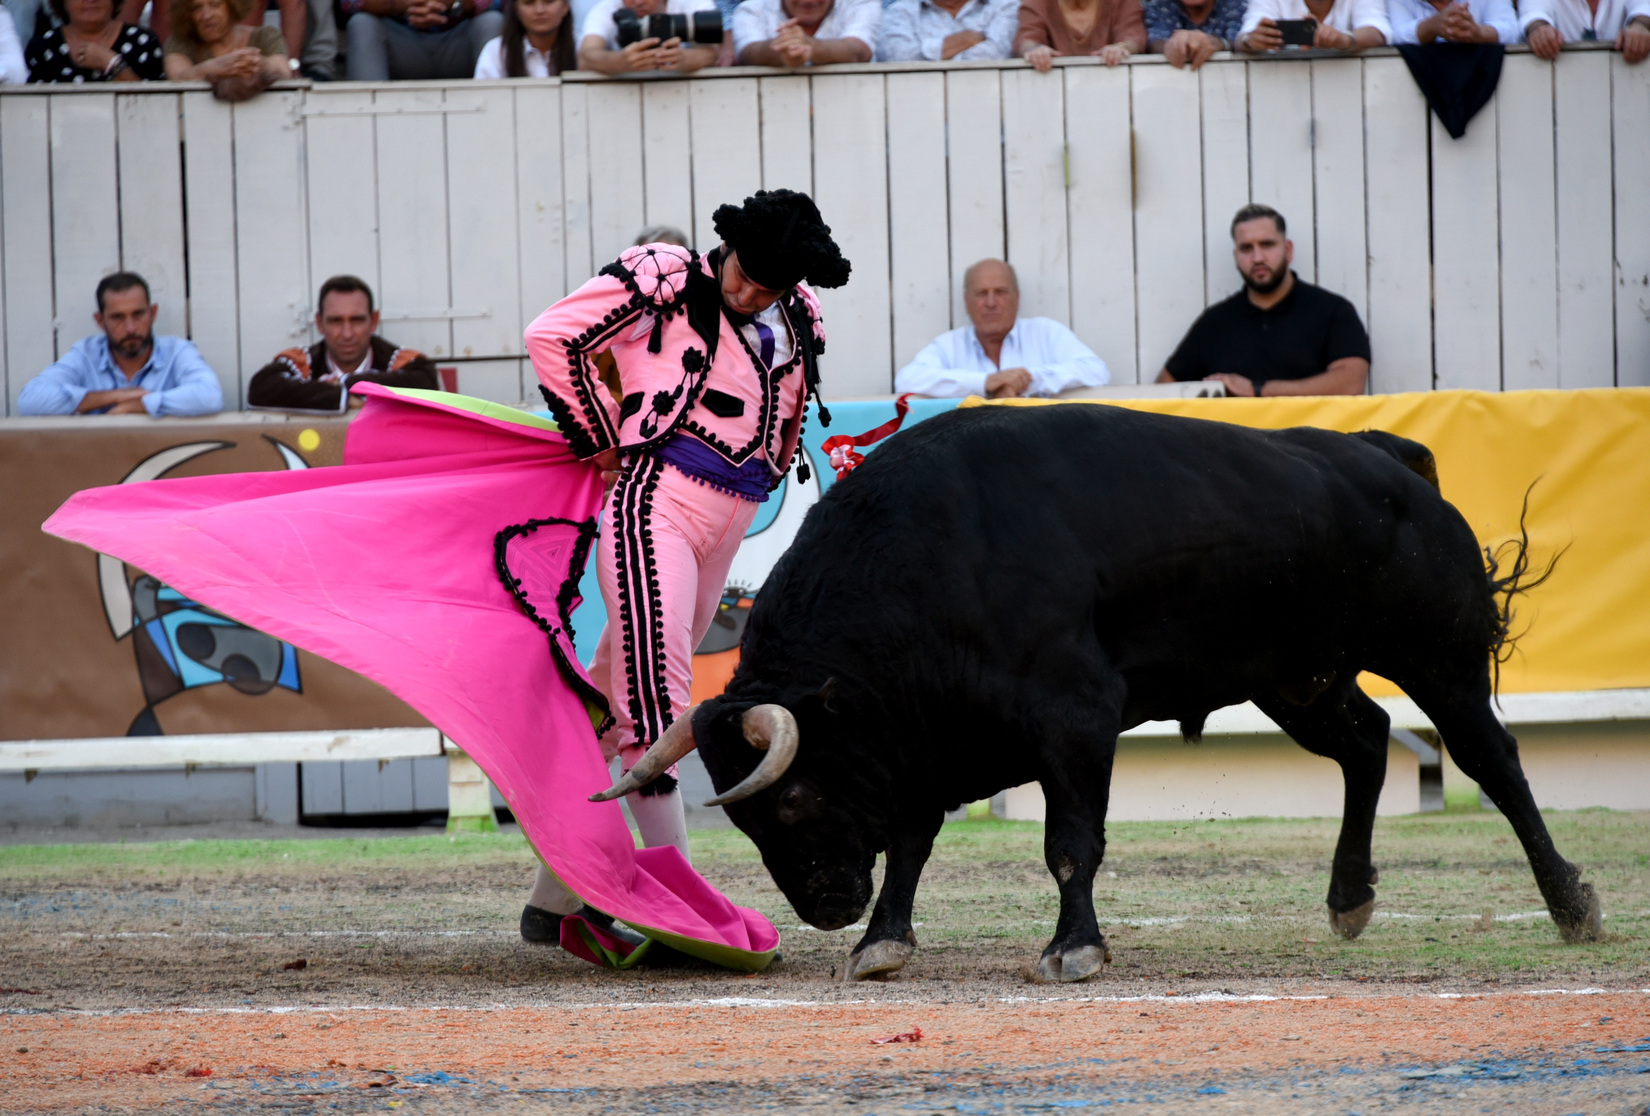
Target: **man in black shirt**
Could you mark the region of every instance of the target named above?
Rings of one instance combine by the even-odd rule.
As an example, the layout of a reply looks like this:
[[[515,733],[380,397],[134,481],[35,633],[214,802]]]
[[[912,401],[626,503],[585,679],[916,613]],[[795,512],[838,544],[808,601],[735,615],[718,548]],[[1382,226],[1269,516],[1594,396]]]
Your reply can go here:
[[[1244,290],[1204,310],[1167,362],[1157,381],[1220,380],[1230,396],[1364,394],[1370,366],[1370,343],[1353,305],[1343,297],[1298,279],[1289,267],[1294,252],[1283,217],[1268,206],[1251,204],[1238,211],[1233,221],[1234,259],[1244,282]]]

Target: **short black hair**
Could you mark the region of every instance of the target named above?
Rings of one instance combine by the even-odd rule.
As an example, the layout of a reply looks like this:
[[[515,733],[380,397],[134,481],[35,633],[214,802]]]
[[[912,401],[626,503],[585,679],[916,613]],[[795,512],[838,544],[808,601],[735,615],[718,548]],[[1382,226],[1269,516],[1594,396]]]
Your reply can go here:
[[[1284,217],[1276,210],[1264,204],[1251,203],[1237,210],[1231,224],[1231,234],[1235,240],[1235,230],[1239,224],[1263,218],[1272,218],[1280,235],[1286,235],[1287,229]]]
[[[375,306],[373,294],[369,286],[361,279],[352,275],[344,274],[334,276],[326,280],[321,286],[317,301],[317,314],[322,313],[326,297],[333,292],[346,293],[361,292],[367,297],[369,314],[374,312]]]
[[[137,287],[143,288],[146,305],[153,302],[148,283],[136,272],[118,271],[101,279],[96,288],[96,298],[99,314],[104,311],[105,294],[109,292],[117,293]]]

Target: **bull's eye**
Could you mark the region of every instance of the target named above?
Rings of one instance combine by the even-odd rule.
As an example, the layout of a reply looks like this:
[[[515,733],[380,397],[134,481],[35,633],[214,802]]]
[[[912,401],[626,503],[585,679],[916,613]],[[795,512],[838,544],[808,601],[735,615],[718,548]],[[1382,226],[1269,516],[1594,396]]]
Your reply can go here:
[[[819,803],[818,795],[801,785],[793,784],[780,793],[776,812],[779,820],[785,824],[795,824],[816,814]]]

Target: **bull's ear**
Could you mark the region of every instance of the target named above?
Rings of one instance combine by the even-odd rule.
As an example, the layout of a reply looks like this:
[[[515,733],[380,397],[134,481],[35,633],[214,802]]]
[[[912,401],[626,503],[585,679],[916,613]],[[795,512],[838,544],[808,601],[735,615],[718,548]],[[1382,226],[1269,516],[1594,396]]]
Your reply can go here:
[[[832,702],[837,693],[838,681],[834,675],[827,679],[818,692],[817,696],[826,711],[834,715],[838,713]]]

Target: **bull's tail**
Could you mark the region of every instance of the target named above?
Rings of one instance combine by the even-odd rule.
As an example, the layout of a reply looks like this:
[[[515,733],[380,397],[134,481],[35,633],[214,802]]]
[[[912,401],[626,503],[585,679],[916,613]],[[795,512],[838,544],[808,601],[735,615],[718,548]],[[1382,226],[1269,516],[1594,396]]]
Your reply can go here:
[[[1508,539],[1496,547],[1483,547],[1488,586],[1490,590],[1489,606],[1491,630],[1490,651],[1494,691],[1498,696],[1500,667],[1512,657],[1517,643],[1529,629],[1513,634],[1514,600],[1543,584],[1551,577],[1559,560],[1568,549],[1568,544],[1550,559],[1539,573],[1533,573],[1526,524],[1530,495],[1540,477],[1526,491],[1521,509],[1518,539]]]

